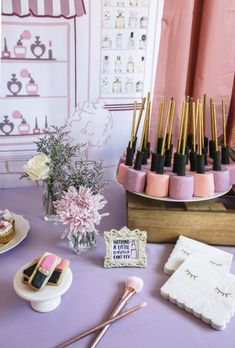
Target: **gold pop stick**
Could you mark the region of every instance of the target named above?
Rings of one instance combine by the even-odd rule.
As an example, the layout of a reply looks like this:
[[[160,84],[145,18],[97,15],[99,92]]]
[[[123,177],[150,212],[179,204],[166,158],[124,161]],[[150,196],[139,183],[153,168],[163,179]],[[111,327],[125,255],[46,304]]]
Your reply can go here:
[[[175,104],[175,102],[173,98],[172,99],[171,108],[170,123],[169,127],[168,140],[167,148],[169,151],[171,143],[172,132],[174,120]]]
[[[212,104],[213,109],[213,113],[214,127],[215,145],[216,153],[218,150],[218,137],[217,126],[216,111],[216,106],[214,101]]]
[[[196,126],[195,111],[195,102],[192,102],[192,124],[193,140],[193,152],[196,152]]]
[[[146,111],[145,116],[143,127],[141,139],[140,146],[140,151],[142,151],[144,143],[145,135],[147,127],[147,121],[149,106],[149,102],[148,102]]]
[[[198,128],[198,124],[199,110],[199,98],[196,103],[196,110],[195,125],[197,131]]]
[[[182,105],[181,120],[180,129],[178,143],[177,153],[180,153],[181,144],[183,129],[184,120],[185,110],[185,103],[184,101]]]
[[[205,137],[206,122],[206,94],[203,94],[203,125],[204,133],[203,133]]]
[[[142,117],[143,112],[144,110],[146,99],[146,98],[145,96],[142,100],[141,106],[138,119],[136,128],[135,133],[135,137],[136,139],[137,135],[140,124]]]
[[[158,111],[157,120],[158,121],[157,124],[156,137],[156,141],[155,150],[156,150],[155,152],[157,153],[157,149],[158,139],[160,131],[160,118],[162,106],[162,102],[160,102]]]
[[[226,117],[225,102],[223,98],[222,101],[222,116],[223,132],[223,144],[225,148],[227,144],[226,133]]]
[[[201,106],[202,110],[202,114],[201,129],[201,135],[202,139],[201,137],[202,144],[202,148],[204,148],[204,134],[205,136],[204,131],[204,118],[203,103]]]
[[[213,117],[214,119],[213,110],[213,100],[214,99],[210,98],[210,108],[211,124],[211,134],[212,140],[215,140],[214,129],[214,124]]]
[[[160,114],[159,129],[159,137],[162,137],[162,127],[163,123],[164,111],[164,96],[162,97],[161,108]]]
[[[55,347],[56,348],[64,348],[73,343],[90,334],[91,334],[96,331],[101,329],[106,326],[109,325],[117,320],[118,320],[146,306],[146,305],[145,301],[144,303],[137,305],[122,313],[114,317],[109,319],[97,326],[82,333],[81,334],[74,337]]]
[[[183,141],[183,145],[182,154],[185,155],[185,151],[186,143],[187,135],[188,123],[189,107],[189,102],[186,102],[185,114],[184,121],[184,128]]]
[[[137,106],[137,101],[135,101],[134,105],[134,109],[132,123],[131,137],[130,142],[130,148],[132,148],[133,142],[135,138],[135,133],[134,135],[135,131],[136,116]]]
[[[202,106],[200,101],[199,103],[199,114],[198,118],[199,116],[198,123],[198,130],[199,128],[198,137],[199,153],[199,155],[202,155],[202,148],[201,137],[202,129],[201,125],[202,121]]]
[[[151,102],[152,101],[148,100],[148,104],[147,117],[145,134],[144,143],[145,149],[147,146],[149,134],[149,126],[150,116]]]
[[[163,139],[162,144],[161,151],[161,155],[165,154],[164,153],[166,138],[167,131],[168,127],[169,118],[171,113],[171,110],[172,100],[170,100],[168,107],[166,122],[165,127]]]

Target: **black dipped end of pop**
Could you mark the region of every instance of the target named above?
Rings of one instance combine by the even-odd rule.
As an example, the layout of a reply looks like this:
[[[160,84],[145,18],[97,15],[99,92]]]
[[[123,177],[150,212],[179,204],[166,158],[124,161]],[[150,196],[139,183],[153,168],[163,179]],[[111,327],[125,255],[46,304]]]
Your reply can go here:
[[[143,160],[144,152],[142,151],[137,151],[135,162],[134,167],[135,170],[141,170],[142,160]]]
[[[156,155],[157,159],[157,162],[156,160],[157,164],[156,173],[159,174],[163,174],[164,172],[164,171],[165,155],[163,155],[158,154]]]
[[[177,174],[180,176],[185,176],[186,164],[186,162],[187,156],[182,154],[179,154],[178,166],[178,170]]]
[[[216,151],[214,152],[213,161],[213,170],[216,171],[220,171],[221,169],[221,153],[220,151]]]
[[[224,144],[221,148],[221,160],[222,164],[228,164],[230,163],[229,156],[229,150],[228,146],[224,146]]]
[[[162,145],[163,141],[163,138],[162,137],[158,137],[157,144],[157,154],[161,154]]]
[[[151,164],[150,171],[155,172],[156,172],[157,166],[157,154],[153,152],[151,158]]]
[[[171,144],[169,149],[166,149],[165,152],[165,167],[171,167],[172,158],[173,148],[173,144]]]
[[[190,154],[190,171],[194,171],[193,172],[197,171],[197,153],[195,151],[191,151]]]
[[[205,167],[204,158],[204,154],[200,155],[198,153],[197,158],[197,173],[202,174],[206,173],[205,172]]]
[[[127,151],[125,165],[130,166],[132,166],[133,162],[134,150],[133,146],[132,148],[128,147],[126,151]]]
[[[211,139],[209,142],[209,157],[213,159],[214,153],[216,150],[215,145],[215,141]]]

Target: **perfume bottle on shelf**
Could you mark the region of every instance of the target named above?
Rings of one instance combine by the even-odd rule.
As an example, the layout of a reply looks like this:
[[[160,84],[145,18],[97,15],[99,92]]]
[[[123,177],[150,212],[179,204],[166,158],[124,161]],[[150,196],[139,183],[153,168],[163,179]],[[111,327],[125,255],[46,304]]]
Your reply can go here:
[[[137,94],[138,92],[142,92],[143,90],[143,81],[140,81],[140,80],[136,82],[136,90]]]
[[[146,48],[147,38],[147,37],[144,33],[141,37],[139,44],[139,48],[141,49],[145,49]]]
[[[138,0],[129,0],[129,5],[134,7],[138,6]]]
[[[33,78],[32,78],[30,74],[29,73],[29,77],[30,79],[28,84],[26,84],[26,90],[28,95],[37,95],[38,90],[38,86],[35,82]]]
[[[30,126],[22,116],[21,118],[21,122],[18,126],[18,128],[19,134],[25,135],[23,134],[29,134],[30,130]]]
[[[123,0],[117,0],[117,6],[120,7],[124,7],[125,5],[125,1]]]
[[[8,116],[6,115],[4,115],[4,119],[3,122],[0,123],[0,130],[6,135],[10,135],[12,132],[14,128],[14,123],[9,121]]]
[[[107,77],[103,77],[101,80],[100,89],[102,93],[108,93],[108,79]]]
[[[10,92],[14,95],[16,96],[21,90],[22,88],[22,83],[16,78],[16,74],[12,74],[12,78],[7,83],[7,87]]]
[[[45,46],[40,40],[40,36],[35,36],[36,39],[34,43],[30,46],[32,54],[37,58],[35,59],[40,59],[43,55],[45,52],[46,47]]]
[[[102,13],[102,24],[103,28],[107,28],[106,29],[112,28],[112,23],[110,13],[110,11],[106,10]]]
[[[133,91],[134,83],[133,78],[128,78],[125,84],[125,92],[128,93],[132,93]]]
[[[48,123],[47,116],[45,116],[45,122],[43,130],[44,133],[49,133],[50,131],[50,127],[49,129]]]
[[[4,59],[9,58],[11,57],[10,51],[8,51],[6,38],[4,36],[4,50],[2,52],[2,58],[6,58]]]
[[[131,31],[127,46],[128,49],[134,49],[135,47],[134,33],[132,32]]]
[[[109,56],[104,56],[103,61],[102,73],[108,73],[109,71]]]
[[[140,72],[144,72],[145,63],[144,59],[145,60],[144,56],[142,56],[140,61],[137,66],[138,71]]]
[[[48,57],[49,60],[52,60],[53,58],[52,43],[51,39],[49,42]]]
[[[35,119],[35,126],[33,130],[33,134],[40,134],[40,129],[38,126],[37,116]]]
[[[115,27],[120,29],[121,28],[125,28],[125,16],[124,18],[123,13],[122,11],[118,11],[118,13],[115,20]]]
[[[112,40],[109,38],[111,37],[105,36],[102,41],[102,48],[107,49],[111,49],[112,47]]]
[[[122,82],[120,81],[120,77],[116,77],[114,81],[113,82],[113,93],[122,93]]]
[[[123,39],[123,35],[121,33],[117,33],[116,36],[116,44],[115,45],[117,49],[122,49],[122,46],[123,42],[122,44]]]
[[[136,18],[137,13],[135,11],[131,11],[130,13],[129,11],[128,27],[132,29],[136,28],[137,26],[137,16]]]
[[[21,58],[19,59],[25,58],[27,50],[26,46],[23,45],[22,41],[23,37],[21,35],[20,38],[17,42],[17,44],[13,47],[14,55],[17,58]]]
[[[147,28],[148,24],[148,17],[146,16],[142,16],[140,19],[140,28]]]
[[[118,74],[120,74],[122,71],[122,65],[121,56],[117,56],[115,63],[114,72]]]
[[[129,57],[126,68],[127,73],[134,73],[135,67],[135,65],[132,57]]]

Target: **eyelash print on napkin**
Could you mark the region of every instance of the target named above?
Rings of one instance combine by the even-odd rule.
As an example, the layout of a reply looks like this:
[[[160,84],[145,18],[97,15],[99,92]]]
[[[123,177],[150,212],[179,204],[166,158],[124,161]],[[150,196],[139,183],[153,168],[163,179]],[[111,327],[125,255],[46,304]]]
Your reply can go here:
[[[210,261],[210,263],[219,267],[223,266],[223,264],[221,263],[217,263],[213,261]]]
[[[226,293],[220,290],[219,287],[216,287],[215,290],[217,293],[217,294],[221,294],[222,298],[224,295],[227,299],[227,297],[232,295],[232,293]]]
[[[185,272],[189,278],[194,280],[198,277],[200,276],[194,275],[188,270],[190,269],[188,269],[186,270],[185,271]]]
[[[189,256],[190,254],[190,253],[183,249],[180,251],[185,255]]]

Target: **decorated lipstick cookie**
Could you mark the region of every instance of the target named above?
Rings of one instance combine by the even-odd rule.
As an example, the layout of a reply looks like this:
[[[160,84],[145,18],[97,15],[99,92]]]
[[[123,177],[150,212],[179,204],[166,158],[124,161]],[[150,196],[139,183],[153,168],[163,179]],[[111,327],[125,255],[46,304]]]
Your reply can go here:
[[[28,283],[31,288],[35,290],[39,290],[45,287],[45,286],[50,278],[56,267],[61,261],[61,259],[54,254],[53,254],[46,252],[40,259],[38,262],[36,267],[29,279]]]
[[[37,265],[39,260],[40,260],[40,257],[38,256],[36,257],[35,257],[33,261],[28,265],[26,269],[23,270],[23,277],[22,281],[27,284],[30,277],[34,271]]]
[[[50,285],[56,286],[60,285],[68,268],[70,263],[69,260],[65,259],[62,259],[61,261],[56,267],[49,280],[47,284]]]

